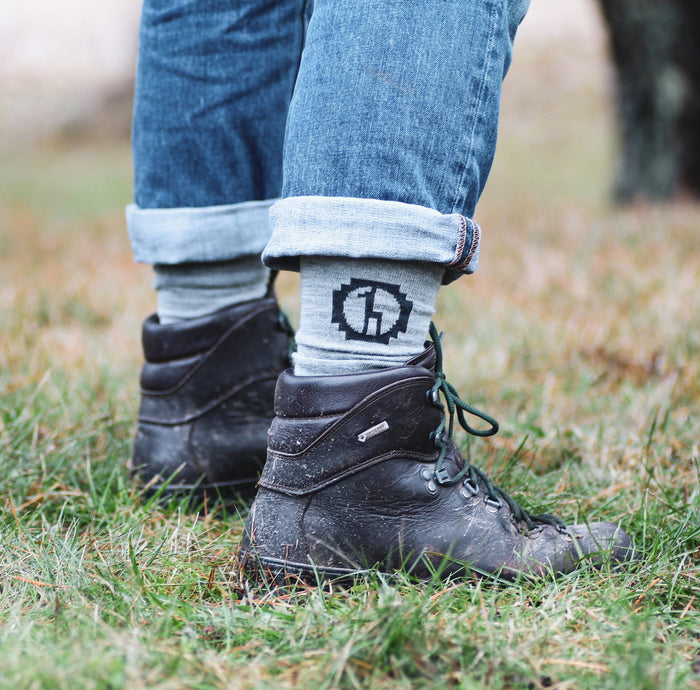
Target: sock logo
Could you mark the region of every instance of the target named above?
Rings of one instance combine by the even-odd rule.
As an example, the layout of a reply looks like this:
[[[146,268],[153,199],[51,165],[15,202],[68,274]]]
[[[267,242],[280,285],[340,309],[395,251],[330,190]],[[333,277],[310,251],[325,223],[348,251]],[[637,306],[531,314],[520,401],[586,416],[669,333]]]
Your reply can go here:
[[[388,344],[391,338],[398,338],[399,333],[406,333],[409,316],[412,310],[413,304],[400,289],[399,285],[364,279],[352,278],[349,284],[342,284],[339,289],[333,291],[332,323],[338,324],[339,330],[345,333],[346,340],[357,340]]]

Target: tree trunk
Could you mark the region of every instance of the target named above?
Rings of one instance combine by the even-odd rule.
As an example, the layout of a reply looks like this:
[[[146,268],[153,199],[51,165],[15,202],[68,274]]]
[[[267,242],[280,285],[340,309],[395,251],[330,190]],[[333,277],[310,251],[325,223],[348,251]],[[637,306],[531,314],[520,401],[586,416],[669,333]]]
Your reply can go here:
[[[700,198],[700,41],[698,34],[700,23],[700,4],[695,0],[676,1],[680,18],[678,34],[683,33],[682,40],[676,44],[676,60],[685,77],[684,100],[679,119],[678,130],[678,139],[680,143],[679,162],[681,191]]]
[[[700,13],[700,4],[686,0],[598,0],[609,32],[612,57],[616,72],[616,105],[621,152],[615,192],[618,201],[625,202],[640,198],[652,200],[666,200],[681,190],[700,196],[700,125],[698,95],[700,87],[700,51],[695,30]]]

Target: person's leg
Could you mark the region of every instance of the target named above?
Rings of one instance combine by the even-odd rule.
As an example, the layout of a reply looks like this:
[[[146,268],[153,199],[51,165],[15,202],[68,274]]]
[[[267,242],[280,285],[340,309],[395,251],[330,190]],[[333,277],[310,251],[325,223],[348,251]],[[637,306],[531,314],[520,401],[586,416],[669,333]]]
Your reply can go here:
[[[438,286],[477,268],[480,230],[471,218],[494,156],[501,84],[510,60],[513,36],[527,5],[527,0],[366,0],[317,0],[288,120],[283,198],[272,207],[273,234],[263,254],[270,267],[302,270],[301,321],[294,372],[280,375],[267,458],[240,552],[242,567],[262,575],[334,576],[377,565],[386,572],[402,567],[421,577],[465,572],[465,567],[505,576],[571,570],[579,559],[603,548],[619,561],[630,557],[629,539],[611,524],[567,528],[555,517],[529,515],[460,455],[450,436],[455,415],[476,436],[496,432],[496,421],[464,404],[444,377],[438,332],[431,328],[433,344],[421,352]],[[464,413],[473,412],[487,423],[481,431],[468,426]]]
[[[210,0],[194,3],[181,0],[145,0],[141,19],[133,127],[134,202],[126,213],[135,260],[153,265],[159,312],[144,323],[143,342],[146,361],[141,376],[142,398],[132,463],[146,481],[161,482],[172,478],[172,485],[238,486],[240,481],[253,482],[264,457],[275,378],[287,363],[288,334],[280,325],[280,315],[259,256],[269,237],[269,205],[279,196],[282,180],[282,149],[287,111],[298,69],[305,30],[307,0],[243,0],[233,3]]]
[[[435,3],[413,0],[375,0],[357,4],[340,0],[317,1],[289,116],[285,153],[284,199],[273,208],[274,233],[265,253],[270,266],[302,268],[302,308],[295,366],[298,373],[339,373],[401,363],[422,348],[440,282],[477,268],[480,230],[471,218],[487,177],[495,150],[501,84],[510,61],[513,35],[528,3],[523,1],[473,2],[462,0]],[[370,319],[377,296],[384,298],[386,313],[382,321]],[[413,303],[406,330],[398,330],[401,304]],[[408,291],[392,288],[399,280],[398,270]],[[363,261],[364,267],[346,262],[349,256]]]
[[[145,0],[140,28],[133,126],[134,203],[126,212],[135,259],[156,266],[156,286],[171,283],[182,292],[190,284],[197,288],[196,267],[215,263],[220,277],[212,280],[214,286],[225,283],[225,269],[243,259],[247,273],[251,273],[250,257],[259,256],[269,236],[268,207],[279,196],[282,182],[282,149],[287,111],[298,69],[305,29],[305,0],[220,2],[213,0],[195,3],[178,0]],[[178,320],[176,295],[168,295],[165,320]],[[202,304],[199,312],[210,313],[226,303],[224,297],[215,295],[211,309]],[[257,298],[264,293],[265,278],[259,281]]]

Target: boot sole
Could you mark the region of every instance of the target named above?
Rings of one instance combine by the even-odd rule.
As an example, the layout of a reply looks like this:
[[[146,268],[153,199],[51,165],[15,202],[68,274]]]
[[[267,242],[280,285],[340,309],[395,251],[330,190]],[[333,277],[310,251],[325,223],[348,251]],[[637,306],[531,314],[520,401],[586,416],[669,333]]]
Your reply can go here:
[[[394,571],[385,571],[374,568],[359,568],[355,569],[338,567],[318,566],[310,564],[254,555],[239,552],[239,578],[240,584],[247,580],[258,586],[266,586],[276,589],[288,590],[296,585],[319,587],[330,590],[334,586],[348,587],[369,576],[379,577],[390,581],[395,580],[399,581],[407,577],[417,581],[427,582],[435,578],[435,574],[418,575],[414,569],[418,561],[406,570]],[[459,568],[449,573],[449,577],[456,577],[461,579],[486,580],[499,584],[509,585],[519,579],[528,580],[533,579],[537,580],[541,576],[525,573],[487,572],[461,562]]]
[[[375,574],[385,577],[391,577],[390,573],[384,573],[371,569],[357,569],[323,566],[315,566],[311,564],[244,554],[240,554],[239,559],[240,575],[242,579],[247,579],[258,585],[266,585],[276,588],[288,588],[298,584],[324,588],[331,585],[348,586],[353,585],[358,580],[366,577],[371,574]]]
[[[359,568],[355,569],[338,567],[318,566],[311,564],[259,556],[243,553],[238,556],[240,580],[248,580],[257,585],[265,585],[273,588],[288,589],[296,584],[323,588],[327,589],[333,586],[352,586],[359,580],[372,576],[388,580],[400,580],[406,577],[423,582],[431,580],[435,575],[417,575],[412,569],[387,572],[376,568]],[[507,583],[515,578],[504,577],[498,573],[482,572],[475,568],[462,564],[461,573],[453,572],[450,576],[483,578]]]

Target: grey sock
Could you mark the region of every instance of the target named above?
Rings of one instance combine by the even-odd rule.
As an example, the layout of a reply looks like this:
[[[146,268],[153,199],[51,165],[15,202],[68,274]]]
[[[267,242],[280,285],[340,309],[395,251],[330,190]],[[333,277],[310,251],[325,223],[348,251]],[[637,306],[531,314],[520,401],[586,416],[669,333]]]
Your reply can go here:
[[[158,316],[161,323],[166,324],[204,316],[229,306],[262,297],[266,294],[269,272],[262,264],[259,255],[247,256],[230,261],[168,265],[154,265],[154,276],[153,287],[157,292]]]
[[[299,330],[296,335],[297,351],[294,356],[294,372],[298,375],[333,375],[371,370],[401,365],[423,350],[444,270],[441,265],[365,259],[342,259],[313,257],[301,259],[301,305]]]

